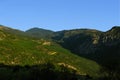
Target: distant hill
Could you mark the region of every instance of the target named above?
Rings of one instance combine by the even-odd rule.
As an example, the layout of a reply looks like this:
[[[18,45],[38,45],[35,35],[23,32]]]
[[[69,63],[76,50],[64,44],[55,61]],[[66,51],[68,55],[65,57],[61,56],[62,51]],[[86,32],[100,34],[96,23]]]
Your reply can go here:
[[[50,39],[52,36],[54,32],[53,31],[40,28],[33,28],[28,30],[26,32],[24,32],[30,36],[34,37],[35,38],[39,38]]]

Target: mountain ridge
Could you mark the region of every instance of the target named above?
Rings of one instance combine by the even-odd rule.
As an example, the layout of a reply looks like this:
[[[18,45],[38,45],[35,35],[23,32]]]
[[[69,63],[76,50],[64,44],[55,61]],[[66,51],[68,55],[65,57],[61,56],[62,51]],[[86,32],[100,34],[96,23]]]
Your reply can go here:
[[[2,63],[15,65],[16,64],[24,65],[27,64],[31,65],[36,64],[40,64],[40,63],[49,61],[54,63],[57,64],[62,64],[62,65],[76,69],[76,67],[79,72],[80,70],[80,74],[90,75],[92,77],[98,76],[99,74],[99,77],[103,75],[98,73],[99,70],[104,71],[103,74],[108,80],[110,80],[112,76],[113,80],[118,80],[120,77],[119,78],[120,73],[115,69],[120,70],[120,58],[119,60],[120,54],[120,26],[115,26],[111,29],[105,32],[99,31],[100,30],[88,29],[80,29],[66,30],[55,32],[48,30],[36,28],[33,28],[28,31],[29,33],[18,30],[13,29],[2,26],[0,26],[0,55],[3,57],[0,57],[0,62]],[[105,76],[106,72],[109,76]],[[100,68],[101,66],[102,70]],[[24,62],[23,60],[24,57]]]

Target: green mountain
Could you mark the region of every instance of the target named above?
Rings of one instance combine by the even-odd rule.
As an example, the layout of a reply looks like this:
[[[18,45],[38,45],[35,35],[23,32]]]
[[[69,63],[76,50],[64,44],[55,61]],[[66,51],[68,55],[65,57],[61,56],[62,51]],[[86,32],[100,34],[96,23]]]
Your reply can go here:
[[[39,38],[50,39],[52,36],[54,32],[53,31],[40,28],[34,28],[30,29],[24,32],[26,33],[26,34],[34,38]]]
[[[119,80],[120,78],[120,71],[119,73],[120,67],[120,28],[119,26],[115,26],[111,29],[105,32],[100,31],[92,29],[81,29],[65,30],[56,32],[39,28],[34,28],[30,29],[25,32],[7,27],[2,25],[0,25],[0,76],[0,80],[52,80],[79,80],[77,79],[85,80],[89,79],[92,80]]]
[[[4,26],[0,26],[0,67],[0,79],[3,80],[26,80],[49,80],[49,79],[58,80],[62,79],[63,80],[68,80],[72,79],[75,80],[79,78],[82,79],[89,78],[89,76],[93,78],[95,78],[99,76],[98,72],[100,67],[97,63],[93,61],[76,55],[72,53],[68,50],[62,47],[58,44],[57,43],[50,40],[48,40],[39,37],[38,39],[34,38],[33,38],[32,34],[31,36],[22,31],[17,30],[9,28]],[[50,77],[48,74],[49,72],[51,75]],[[48,78],[46,79],[45,76],[48,76]],[[71,78],[70,76],[71,74]],[[50,33],[51,35],[51,32]]]
[[[88,59],[93,60],[98,63],[101,67],[100,72],[102,72],[105,80],[119,80],[120,78],[120,71],[119,73],[120,67],[120,36],[120,26],[114,26],[113,28],[105,32],[100,31],[92,29],[80,29],[66,30],[55,32],[54,33],[51,38],[52,38],[53,41],[58,43],[59,44],[64,48],[81,57],[87,58]]]

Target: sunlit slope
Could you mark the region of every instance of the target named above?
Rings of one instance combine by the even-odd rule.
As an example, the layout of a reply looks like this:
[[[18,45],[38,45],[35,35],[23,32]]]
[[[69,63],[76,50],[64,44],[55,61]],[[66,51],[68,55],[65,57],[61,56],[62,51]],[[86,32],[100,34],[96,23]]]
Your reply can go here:
[[[51,62],[57,65],[65,65],[65,66],[70,68],[75,69],[81,74],[88,74],[94,76],[95,76],[99,68],[98,64],[92,61],[75,55],[71,53],[67,50],[63,48],[59,45],[51,41],[49,41],[42,39],[33,39],[26,37],[15,35],[11,33],[4,32],[4,30],[0,30],[0,63],[6,64],[9,65],[32,65],[39,64],[47,62]]]

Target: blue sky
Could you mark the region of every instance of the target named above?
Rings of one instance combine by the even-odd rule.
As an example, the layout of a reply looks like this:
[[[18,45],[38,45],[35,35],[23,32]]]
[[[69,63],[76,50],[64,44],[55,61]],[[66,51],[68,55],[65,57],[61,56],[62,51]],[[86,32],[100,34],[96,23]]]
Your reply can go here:
[[[28,28],[36,27],[53,30],[56,31],[67,29],[84,28],[97,29],[103,31],[109,30],[112,27],[116,25],[120,25],[120,0],[0,0],[0,24],[11,27],[16,29],[25,30],[30,29]]]

